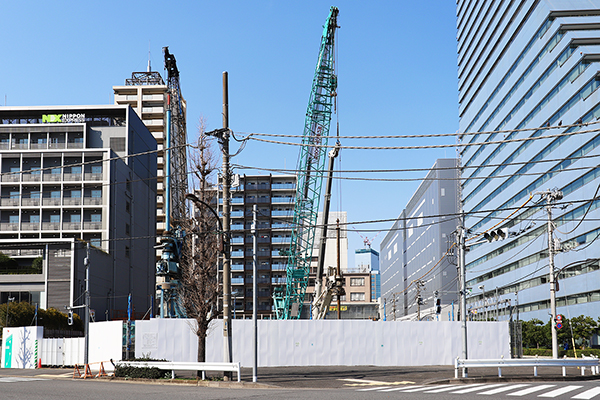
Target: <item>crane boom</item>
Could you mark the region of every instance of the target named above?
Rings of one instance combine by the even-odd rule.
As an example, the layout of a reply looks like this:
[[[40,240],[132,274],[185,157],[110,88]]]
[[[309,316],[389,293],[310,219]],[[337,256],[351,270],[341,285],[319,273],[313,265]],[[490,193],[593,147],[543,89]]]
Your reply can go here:
[[[273,294],[275,308],[278,319],[296,319],[300,317],[303,301],[308,284],[321,191],[322,179],[327,149],[319,146],[327,144],[337,85],[337,77],[335,73],[334,53],[335,31],[337,27],[338,8],[332,6],[325,24],[321,40],[320,49],[305,121],[302,143],[299,160],[292,233],[287,263],[285,293],[278,291]]]

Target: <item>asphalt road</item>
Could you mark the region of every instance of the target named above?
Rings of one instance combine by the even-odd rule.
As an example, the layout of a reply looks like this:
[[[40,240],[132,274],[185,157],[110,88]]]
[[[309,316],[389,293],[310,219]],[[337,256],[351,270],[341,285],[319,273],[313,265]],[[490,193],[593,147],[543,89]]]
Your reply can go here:
[[[285,389],[281,388],[259,389],[243,387],[233,388],[223,388],[201,387],[186,385],[167,385],[101,380],[68,380],[27,377],[0,378],[0,398],[5,399],[128,399],[205,399],[301,399],[329,400],[346,399],[350,400],[367,398],[371,400],[386,399],[462,400],[507,399],[519,398],[524,399],[552,398],[557,399],[600,399],[600,381],[520,383],[497,383],[441,385],[395,385],[362,387],[358,386],[333,389]]]

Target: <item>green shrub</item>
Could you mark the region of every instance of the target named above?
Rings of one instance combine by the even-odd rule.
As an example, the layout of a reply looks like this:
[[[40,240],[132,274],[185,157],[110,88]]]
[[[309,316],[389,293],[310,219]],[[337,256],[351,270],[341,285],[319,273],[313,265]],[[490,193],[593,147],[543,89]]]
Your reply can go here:
[[[134,378],[153,379],[157,379],[170,378],[170,371],[161,370],[155,367],[150,368],[148,367],[136,367],[128,365],[115,365],[114,375],[115,377]],[[145,362],[156,361],[163,362],[167,360],[152,359],[144,355],[143,357],[132,360],[138,362]]]

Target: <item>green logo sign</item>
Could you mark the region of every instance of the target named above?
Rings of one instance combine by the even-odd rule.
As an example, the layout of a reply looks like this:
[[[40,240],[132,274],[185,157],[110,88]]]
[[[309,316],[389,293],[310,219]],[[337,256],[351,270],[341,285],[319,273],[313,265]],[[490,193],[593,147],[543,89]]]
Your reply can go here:
[[[12,364],[12,340],[13,336],[11,335],[7,337],[5,344],[6,348],[4,350],[4,368],[11,368]]]
[[[42,123],[85,123],[85,114],[81,113],[75,114],[42,114]]]

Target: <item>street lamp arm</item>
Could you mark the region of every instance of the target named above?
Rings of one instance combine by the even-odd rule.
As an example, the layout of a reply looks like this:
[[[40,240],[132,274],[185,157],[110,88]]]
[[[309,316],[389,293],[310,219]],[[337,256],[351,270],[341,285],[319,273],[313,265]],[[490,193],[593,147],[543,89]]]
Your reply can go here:
[[[199,203],[207,207],[215,216],[219,224],[219,227],[222,233],[224,231],[222,222],[217,212],[207,203],[201,200],[195,195],[191,193],[189,193],[185,195],[185,198],[194,202],[195,203]]]

